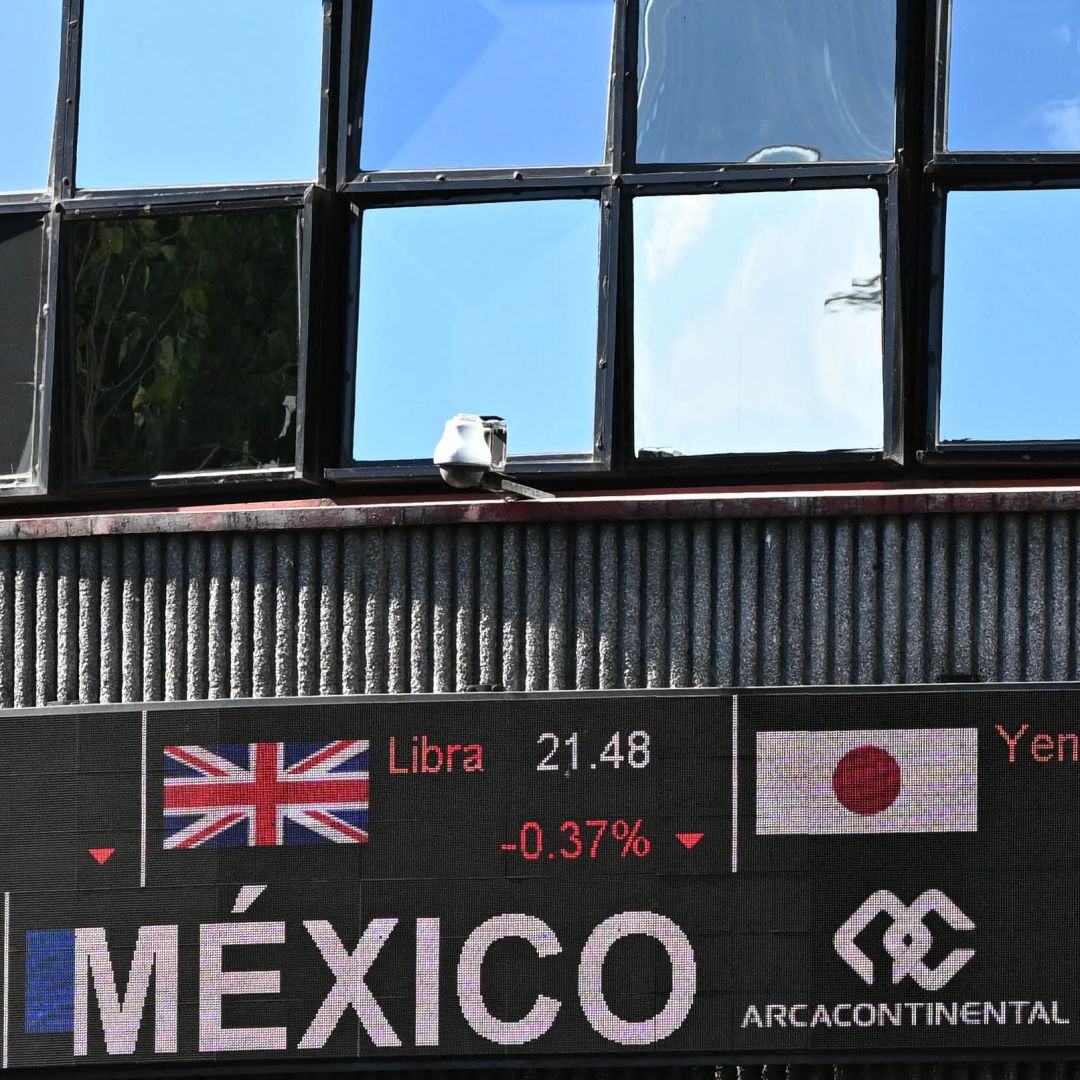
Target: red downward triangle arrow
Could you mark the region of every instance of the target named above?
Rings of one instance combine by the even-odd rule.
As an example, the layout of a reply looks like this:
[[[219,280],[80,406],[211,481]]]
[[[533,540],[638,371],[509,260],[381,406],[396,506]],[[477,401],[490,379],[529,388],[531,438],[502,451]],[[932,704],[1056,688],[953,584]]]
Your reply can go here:
[[[686,849],[692,849],[703,837],[705,833],[699,832],[685,832],[676,834],[677,839],[683,844]]]
[[[115,852],[116,848],[91,848],[88,853],[99,863],[103,865]]]

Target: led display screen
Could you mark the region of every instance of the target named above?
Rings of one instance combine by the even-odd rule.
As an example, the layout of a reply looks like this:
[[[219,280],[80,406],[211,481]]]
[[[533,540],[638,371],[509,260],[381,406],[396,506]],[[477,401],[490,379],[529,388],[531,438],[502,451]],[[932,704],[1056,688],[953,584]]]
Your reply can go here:
[[[1076,1048],[1080,1008],[1074,957],[1080,848],[1075,842],[1080,769],[1080,693],[1063,689],[501,695],[42,710],[4,713],[0,734],[0,889],[3,901],[2,1055],[4,1067],[311,1059],[499,1062],[511,1058],[684,1056],[753,1059],[824,1055]]]

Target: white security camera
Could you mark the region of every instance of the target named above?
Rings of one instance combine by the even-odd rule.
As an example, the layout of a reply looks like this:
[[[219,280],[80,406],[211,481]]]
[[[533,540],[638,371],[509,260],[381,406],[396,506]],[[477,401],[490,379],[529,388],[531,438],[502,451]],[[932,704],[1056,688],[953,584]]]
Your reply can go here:
[[[445,482],[455,488],[481,488],[513,497],[536,499],[554,498],[551,494],[517,482],[505,475],[507,456],[507,426],[502,417],[460,413],[446,421],[442,436],[434,449],[433,460]]]
[[[507,429],[502,417],[459,413],[445,423],[443,434],[435,448],[433,458],[444,481],[455,488],[479,487],[490,472],[501,473],[506,463]]]

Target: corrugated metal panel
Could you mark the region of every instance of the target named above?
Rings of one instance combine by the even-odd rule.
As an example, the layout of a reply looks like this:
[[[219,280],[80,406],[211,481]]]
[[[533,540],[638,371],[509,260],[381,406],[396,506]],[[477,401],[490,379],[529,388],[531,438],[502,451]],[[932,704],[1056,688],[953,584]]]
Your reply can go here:
[[[985,681],[1076,679],[1080,671],[1077,513],[1028,513],[445,526],[310,532],[182,534],[0,542],[0,705],[313,694],[454,691],[479,683],[526,689],[921,682],[968,676]]]

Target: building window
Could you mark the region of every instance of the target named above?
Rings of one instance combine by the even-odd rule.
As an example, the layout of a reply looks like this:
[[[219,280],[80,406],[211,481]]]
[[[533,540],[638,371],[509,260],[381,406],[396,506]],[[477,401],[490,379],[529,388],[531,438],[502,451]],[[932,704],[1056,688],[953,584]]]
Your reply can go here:
[[[943,45],[948,50],[948,91],[944,149],[953,152],[1076,152],[1080,147],[1080,74],[1076,54],[1080,44],[1080,4],[1073,0],[1025,0],[1024,4],[988,3],[983,0],[953,0]]]
[[[0,14],[0,87],[21,106],[0,119],[0,368],[7,383],[0,494],[28,497],[272,485],[298,493],[312,484],[437,485],[430,454],[445,420],[459,411],[502,416],[509,422],[510,469],[566,487],[592,482],[616,486],[821,477],[926,480],[948,469],[1071,468],[1080,458],[1080,436],[1069,412],[1074,371],[1069,273],[1078,210],[1080,0],[984,4],[979,0],[123,0],[8,0]]]
[[[480,415],[499,412],[512,424],[517,455],[591,457],[594,442],[600,209],[598,200],[546,200],[367,209],[362,220],[352,453],[356,461],[431,459],[431,431],[440,432],[448,403]]]
[[[1080,0],[1034,0],[1021,6],[954,0],[939,11],[937,54],[944,77],[937,83],[931,158],[927,167],[933,217],[931,291],[929,448],[922,459],[944,461],[1020,459],[1030,461],[1073,458],[1080,443],[1080,427],[1070,403],[1079,388],[1072,279],[1079,239],[1080,189],[1075,178],[1080,156]]]
[[[363,172],[537,167],[601,164],[605,159],[605,136],[614,8],[610,0],[567,0],[557,3],[485,3],[475,0],[434,3],[429,0],[373,0],[363,90],[363,123],[358,164]]]
[[[41,379],[44,343],[44,328],[41,314],[48,297],[44,269],[48,263],[48,232],[43,216],[18,215],[0,215],[0,371],[4,372],[5,386],[0,401],[0,486],[23,486],[36,479],[35,450],[43,434],[42,399],[36,389]]]
[[[76,182],[81,189],[125,188],[313,180],[318,168],[323,10],[320,0],[90,0],[83,0]]]
[[[861,188],[641,196],[634,202],[634,420],[638,456],[776,453],[856,449],[883,450],[883,396],[881,204],[877,191]]]
[[[611,72],[622,43],[622,18],[612,0],[490,4],[474,0],[375,0],[347,8],[356,20],[343,74],[349,122],[345,131],[343,188],[353,207],[353,291],[346,358],[352,375],[342,461],[335,478],[434,473],[430,453],[446,419],[456,411],[500,415],[508,421],[515,468],[572,471],[610,467],[612,340],[616,235],[612,185],[615,106]]]
[[[75,416],[78,424],[76,457],[79,479],[91,480],[289,467],[294,464],[299,348],[299,296],[300,224],[297,211],[278,211],[96,219],[72,227]]]
[[[894,154],[896,43],[896,0],[757,0],[750,2],[705,0],[641,0],[638,28],[638,82],[636,159],[639,164],[728,163],[793,164],[820,162],[892,161]]]
[[[45,191],[48,186],[52,152],[53,120],[56,103],[62,25],[60,0],[8,0],[0,14],[4,28],[0,36],[0,99],[8,104],[0,113],[0,197],[10,193]]]
[[[496,413],[509,423],[512,469],[674,470],[693,460],[713,469],[818,454],[881,464],[901,453],[895,408],[901,371],[895,336],[897,293],[881,238],[896,231],[897,23],[895,0],[641,1],[628,5],[596,0],[522,5],[376,0],[350,8],[357,20],[344,77],[350,89],[347,161],[360,162],[342,180],[355,211],[353,443],[334,479],[387,475],[404,467],[432,472],[428,456],[439,421],[458,411]],[[542,269],[553,243],[515,231],[510,223],[575,205],[601,208],[597,247],[563,248],[561,268]],[[593,380],[583,381],[579,330],[591,330],[583,299],[600,297]],[[451,263],[424,253],[456,220],[477,222],[474,232],[455,239]],[[558,287],[571,281],[580,298],[553,323],[542,311]],[[365,412],[392,430],[395,438],[365,444]],[[454,294],[489,275],[488,304]],[[396,213],[402,215],[402,240],[391,263],[387,233]],[[517,284],[537,270],[548,278],[544,290]],[[507,290],[533,306],[519,311],[502,301]],[[424,229],[417,239],[406,239],[406,213]],[[592,422],[588,443],[578,434],[585,414]],[[571,350],[556,334],[574,334],[579,343]],[[506,226],[483,230],[484,215]]]
[[[2,12],[0,83],[18,82],[8,99],[21,101],[0,123],[6,141],[0,167],[0,360],[6,382],[4,439],[0,441],[0,493],[62,493],[76,490],[297,482],[316,477],[320,465],[312,452],[319,425],[306,420],[313,352],[323,353],[322,293],[328,260],[326,194],[312,183],[325,181],[333,31],[330,0],[13,0]]]

